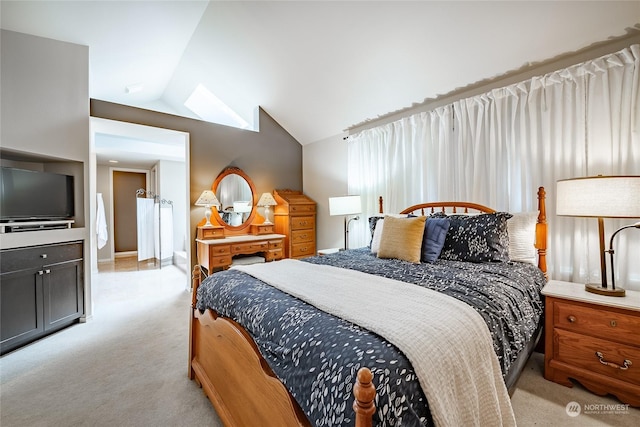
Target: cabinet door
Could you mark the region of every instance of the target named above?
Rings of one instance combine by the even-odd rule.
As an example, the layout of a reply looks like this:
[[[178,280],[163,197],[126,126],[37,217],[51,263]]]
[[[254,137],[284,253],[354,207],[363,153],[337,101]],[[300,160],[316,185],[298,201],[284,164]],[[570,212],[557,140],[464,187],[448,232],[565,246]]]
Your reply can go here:
[[[83,268],[82,261],[71,262],[49,265],[44,267],[45,274],[43,276],[43,296],[44,328],[48,331],[66,326],[82,316],[84,312],[83,283]]]
[[[31,341],[38,337],[44,330],[44,321],[41,308],[43,298],[42,287],[44,271],[36,269],[29,269],[0,274],[0,353],[5,353]]]

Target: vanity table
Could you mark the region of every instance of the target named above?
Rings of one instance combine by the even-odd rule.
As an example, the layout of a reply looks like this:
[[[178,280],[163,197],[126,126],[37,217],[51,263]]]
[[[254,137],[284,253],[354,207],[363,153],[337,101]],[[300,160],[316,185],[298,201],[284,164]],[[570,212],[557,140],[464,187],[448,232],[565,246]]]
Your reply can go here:
[[[246,234],[214,239],[196,239],[198,263],[210,273],[214,270],[219,268],[226,269],[232,264],[233,257],[239,255],[250,255],[259,254],[263,256],[266,262],[282,259],[285,235],[277,234],[272,234],[254,235]]]
[[[234,257],[249,255],[260,255],[267,262],[281,259],[286,255],[284,246],[286,235],[276,233],[273,224],[265,223],[259,219],[256,206],[257,200],[255,187],[251,179],[241,169],[234,167],[227,167],[219,174],[212,186],[212,190],[220,203],[219,209],[213,208],[211,218],[212,225],[204,225],[204,222],[199,225],[196,234],[196,247],[198,264],[210,273],[220,269],[227,269],[232,265]]]

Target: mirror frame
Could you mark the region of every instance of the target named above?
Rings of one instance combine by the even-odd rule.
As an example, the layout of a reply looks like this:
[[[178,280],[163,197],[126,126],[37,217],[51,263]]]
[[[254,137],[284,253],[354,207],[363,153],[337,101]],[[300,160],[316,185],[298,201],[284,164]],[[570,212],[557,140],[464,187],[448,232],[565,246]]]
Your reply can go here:
[[[231,166],[224,169],[217,177],[213,183],[211,188],[215,195],[217,193],[217,189],[221,181],[227,176],[234,174],[241,176],[248,184],[250,188],[252,196],[252,208],[247,220],[238,226],[232,226],[223,221],[217,209],[212,209],[212,216],[218,224],[222,226],[227,230],[233,232],[241,232],[250,227],[255,217],[257,210],[255,206],[257,202],[256,197],[256,190],[254,184],[247,174],[239,168]]]

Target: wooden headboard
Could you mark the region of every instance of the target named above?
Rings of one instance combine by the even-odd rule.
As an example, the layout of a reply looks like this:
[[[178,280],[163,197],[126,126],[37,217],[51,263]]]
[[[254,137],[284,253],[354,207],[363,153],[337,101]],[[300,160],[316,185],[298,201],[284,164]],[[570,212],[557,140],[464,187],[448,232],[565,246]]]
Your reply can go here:
[[[429,202],[427,203],[422,203],[411,206],[401,211],[400,214],[414,214],[427,215],[432,214],[436,212],[466,214],[481,213],[493,213],[497,210],[476,203],[466,202]],[[535,245],[538,256],[538,266],[544,273],[548,280],[546,259],[547,239],[546,202],[546,193],[544,187],[539,187],[537,194],[538,218],[537,216]],[[379,213],[384,213],[382,195],[379,198]]]

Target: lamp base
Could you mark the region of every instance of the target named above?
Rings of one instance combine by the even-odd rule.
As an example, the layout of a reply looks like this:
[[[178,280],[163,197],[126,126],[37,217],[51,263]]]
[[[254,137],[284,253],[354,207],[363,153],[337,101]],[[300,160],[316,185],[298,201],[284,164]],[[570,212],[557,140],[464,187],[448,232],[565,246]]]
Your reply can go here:
[[[602,284],[586,284],[584,289],[588,292],[606,296],[620,297],[624,297],[626,293],[625,294],[625,289],[619,288],[614,289],[602,287]]]

